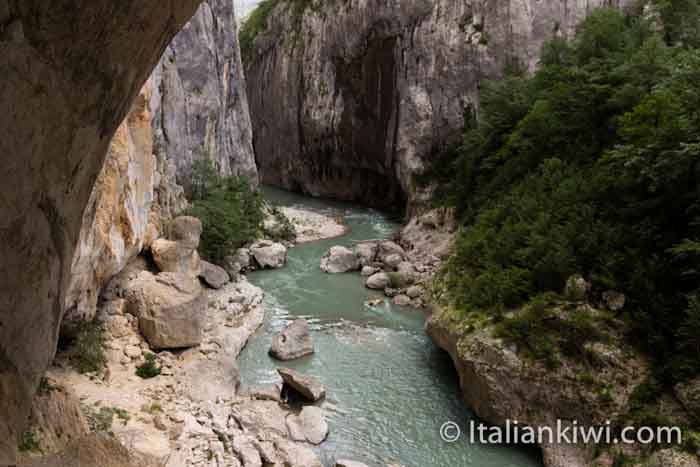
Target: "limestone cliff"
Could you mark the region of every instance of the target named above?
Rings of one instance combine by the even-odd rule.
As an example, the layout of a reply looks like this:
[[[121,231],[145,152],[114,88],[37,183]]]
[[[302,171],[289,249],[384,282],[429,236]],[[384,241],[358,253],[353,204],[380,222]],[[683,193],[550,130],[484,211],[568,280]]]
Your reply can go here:
[[[257,185],[257,174],[253,153],[251,128],[237,38],[232,0],[208,0],[202,4],[196,14],[169,45],[126,120],[122,123],[110,145],[107,160],[98,179],[85,212],[78,245],[71,269],[71,282],[67,294],[63,329],[69,331],[73,323],[94,318],[100,292],[104,285],[157,237],[161,223],[186,207],[182,185],[187,185],[194,159],[210,156],[222,174],[242,175]]]
[[[256,186],[258,179],[252,144],[252,128],[248,109],[245,82],[238,43],[233,0],[206,0],[192,19],[174,39],[167,49],[151,78],[153,92],[150,105],[153,110],[154,150],[175,162],[178,182],[188,188],[193,160],[204,157],[212,158],[222,175],[239,175],[247,177]]]
[[[264,182],[310,193],[364,201],[373,205],[396,206],[407,200],[411,209],[420,199],[412,178],[436,152],[458,139],[466,105],[477,104],[481,82],[499,75],[509,61],[518,61],[531,69],[536,66],[541,43],[556,35],[570,35],[579,21],[594,7],[623,4],[625,0],[570,0],[559,2],[524,0],[483,1],[479,0],[356,0],[333,2],[316,0],[302,10],[301,2],[279,2],[267,20],[267,28],[259,33],[246,59],[248,88],[255,139],[254,143],[259,171]]]
[[[96,179],[103,165],[110,141],[169,42],[196,10],[199,0],[160,1],[156,0],[59,0],[51,3],[41,0],[0,0],[0,142],[0,314],[0,465],[14,465],[18,436],[24,429],[39,380],[54,355],[70,277],[70,271],[84,213]]]

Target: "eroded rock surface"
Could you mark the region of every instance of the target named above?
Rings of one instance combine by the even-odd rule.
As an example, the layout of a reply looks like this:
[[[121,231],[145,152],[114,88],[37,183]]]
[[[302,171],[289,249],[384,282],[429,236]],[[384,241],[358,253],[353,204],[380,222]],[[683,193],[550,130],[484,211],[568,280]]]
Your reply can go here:
[[[298,319],[289,324],[278,334],[273,337],[269,354],[279,360],[292,360],[306,356],[314,353],[314,347],[309,328],[308,322],[303,319]]]
[[[70,280],[70,272],[84,213],[96,179],[103,165],[110,141],[129,110],[132,103],[172,37],[190,18],[199,4],[199,0],[183,0],[165,4],[159,1],[64,0],[56,4],[38,0],[12,1],[0,0],[0,134],[0,151],[3,155],[0,166],[0,312],[0,464],[14,464],[18,435],[23,431],[40,377],[53,357]]]
[[[376,206],[402,206],[407,199],[410,208],[423,198],[413,178],[438,151],[460,138],[465,107],[478,104],[480,83],[500,75],[508,62],[517,59],[530,69],[535,68],[542,43],[556,35],[570,36],[579,22],[594,7],[632,3],[626,1],[552,2],[525,0],[490,2],[456,0],[363,1],[331,2],[316,0],[300,14],[298,5],[282,1],[269,16],[267,30],[259,34],[246,64],[249,97],[260,173],[264,182],[313,194],[363,201]]]

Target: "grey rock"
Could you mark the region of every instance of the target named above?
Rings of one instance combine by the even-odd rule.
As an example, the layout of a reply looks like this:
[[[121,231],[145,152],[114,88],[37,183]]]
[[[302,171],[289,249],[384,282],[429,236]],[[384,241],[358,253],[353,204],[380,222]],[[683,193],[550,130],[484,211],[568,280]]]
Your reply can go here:
[[[368,266],[372,264],[375,260],[377,255],[378,249],[378,244],[375,242],[364,242],[356,245],[354,251],[359,260],[361,266]]]
[[[390,254],[383,257],[382,260],[385,266],[390,269],[396,269],[403,261],[403,256],[399,254]]]
[[[157,0],[125,0],[117,5],[113,0],[75,0],[60,8],[40,0],[2,2],[9,16],[2,19],[0,67],[3,71],[0,94],[0,126],[2,163],[0,167],[0,218],[0,309],[2,313],[0,338],[0,465],[15,465],[20,435],[26,427],[34,391],[55,354],[61,320],[66,308],[65,298],[71,279],[71,266],[79,239],[82,220],[97,178],[105,160],[109,143],[156,62],[160,52],[194,12],[200,1],[186,0],[164,4]],[[65,465],[60,459],[47,465]],[[116,460],[103,464],[110,467],[116,464]]]
[[[154,260],[158,268],[161,272],[168,272],[179,273],[194,276],[200,275],[201,269],[201,261],[196,249],[188,248],[179,242],[163,239],[156,239],[151,246],[151,252]]]
[[[388,274],[383,272],[380,272],[369,276],[365,284],[367,288],[378,290],[384,289],[392,283]]]
[[[322,410],[315,406],[305,406],[301,411],[299,415],[291,414],[286,418],[287,427],[289,431],[290,438],[296,441],[307,441],[312,444],[317,445],[322,443],[328,435],[329,428]]]
[[[361,276],[366,277],[372,276],[374,274],[380,271],[380,268],[378,268],[370,266],[363,266],[361,272]]]
[[[199,245],[201,235],[203,231],[203,227],[201,221],[197,218],[190,216],[180,216],[175,218],[169,223],[168,230],[168,237],[169,239],[177,242],[185,248],[192,249],[197,249]]]
[[[324,398],[326,394],[326,390],[319,380],[311,376],[306,375],[294,370],[286,368],[278,368],[277,370],[280,376],[282,377],[284,384],[293,389],[311,402],[315,402]]]
[[[225,269],[221,267],[205,261],[201,261],[201,269],[199,277],[210,287],[214,289],[219,289],[231,281],[229,275]]]
[[[172,41],[165,51],[151,77],[154,90],[150,105],[154,111],[155,147],[157,156],[170,159],[173,163],[178,182],[189,190],[193,161],[204,158],[211,158],[222,175],[245,176],[254,186],[259,183],[252,144],[252,131],[243,71],[237,39],[237,26],[233,3],[229,0],[205,0],[193,18]]]
[[[409,297],[413,299],[420,297],[423,293],[423,291],[422,287],[418,286],[412,286],[407,289],[406,294]]]
[[[242,396],[260,400],[265,400],[279,402],[281,401],[281,385],[277,384],[270,384],[268,385],[251,387],[243,390],[238,393]]]
[[[283,267],[286,261],[287,249],[285,246],[279,243],[264,240],[257,242],[250,247],[250,251],[257,264],[264,269],[275,269]]]
[[[338,273],[343,273],[359,269],[360,265],[360,261],[353,251],[343,246],[333,246],[322,257],[320,266],[323,271],[333,274]]]
[[[275,358],[281,360],[291,360],[303,357],[314,353],[314,348],[307,321],[303,319],[298,319],[286,326],[280,333],[273,337],[269,354]]]
[[[129,283],[126,293],[129,312],[138,317],[140,331],[153,349],[164,349],[190,347],[200,343],[202,336],[202,321],[207,305],[206,295],[197,280],[187,275],[174,273],[161,273],[156,276],[145,270]]]
[[[378,248],[377,257],[378,261],[387,264],[389,257],[392,257],[392,262],[397,260],[393,259],[397,256],[402,260],[405,258],[406,254],[403,248],[399,245],[392,241],[384,241],[379,244]],[[401,262],[397,261],[396,266]]]

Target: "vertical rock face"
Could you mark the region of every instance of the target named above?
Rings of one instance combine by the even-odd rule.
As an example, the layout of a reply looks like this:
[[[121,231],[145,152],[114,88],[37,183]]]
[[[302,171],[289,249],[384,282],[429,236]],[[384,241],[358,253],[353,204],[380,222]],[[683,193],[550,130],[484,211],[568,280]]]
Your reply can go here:
[[[459,137],[466,105],[478,105],[479,84],[484,80],[497,77],[509,62],[516,60],[530,69],[535,68],[542,43],[555,35],[570,35],[579,21],[593,8],[606,5],[619,6],[627,0],[603,0],[548,2],[533,0],[509,0],[493,2],[465,0],[352,0],[344,2],[315,2],[301,14],[299,8],[282,1],[269,16],[267,30],[258,35],[246,65],[258,167],[263,181],[291,189],[367,202],[374,205],[397,205],[407,200],[410,208],[421,200],[412,178],[434,154]]]
[[[151,79],[154,92],[151,101],[156,152],[165,155],[175,163],[178,183],[188,188],[193,161],[203,157],[211,157],[221,174],[246,176],[256,186],[258,179],[252,144],[252,129],[248,108],[244,75],[239,50],[233,0],[206,0],[192,19],[174,39],[165,52]]]
[[[70,271],[85,209],[114,133],[126,115],[133,101],[173,36],[189,19],[200,2],[196,0],[165,2],[154,0],[59,0],[49,3],[42,0],[0,0],[0,142],[0,316],[0,465],[14,465],[18,434],[23,431],[39,378],[54,355],[70,277]]]
[[[257,175],[252,146],[252,133],[238,45],[232,0],[208,0],[202,4],[193,18],[171,42],[141,93],[127,119],[122,123],[110,145],[107,159],[93,191],[85,213],[78,246],[71,270],[71,282],[67,295],[63,329],[68,332],[74,323],[94,318],[101,288],[133,258],[158,237],[161,223],[186,208],[186,202],[178,178],[185,186],[190,178],[193,160],[210,156],[222,174],[242,175],[257,185]]]

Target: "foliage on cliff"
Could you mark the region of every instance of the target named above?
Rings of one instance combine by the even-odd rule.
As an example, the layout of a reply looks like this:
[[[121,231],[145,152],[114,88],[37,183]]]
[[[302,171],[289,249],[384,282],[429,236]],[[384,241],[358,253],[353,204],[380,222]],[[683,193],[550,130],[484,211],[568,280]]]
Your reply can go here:
[[[661,32],[652,20],[607,9],[596,11],[583,23],[572,42],[556,39],[544,46],[540,69],[532,77],[513,69],[503,80],[485,85],[478,114],[470,109],[462,144],[439,161],[428,174],[440,188],[436,194],[442,203],[455,206],[464,222],[454,253],[440,276],[449,300],[466,313],[487,310],[499,317],[504,309],[520,306],[543,292],[561,292],[568,276],[580,272],[593,282],[593,298],[609,288],[624,292],[629,300],[624,312],[638,341],[658,359],[660,373],[669,383],[699,373],[700,327],[700,268],[700,101],[700,60],[697,1],[661,0],[656,5],[665,27]]]
[[[242,24],[239,34],[239,41],[241,49],[242,58],[245,63],[250,62],[254,55],[254,43],[259,34],[267,29],[268,25],[268,20],[277,5],[282,4],[288,5],[291,9],[293,23],[297,24],[300,21],[307,7],[311,6],[315,0],[262,0],[258,5],[248,16]]]
[[[262,196],[251,188],[247,180],[240,177],[220,177],[209,159],[203,158],[193,164],[193,201],[189,214],[200,219],[203,225],[203,231],[200,242],[200,253],[208,260],[220,264],[225,256],[235,249],[256,238],[262,229],[264,217]]]

